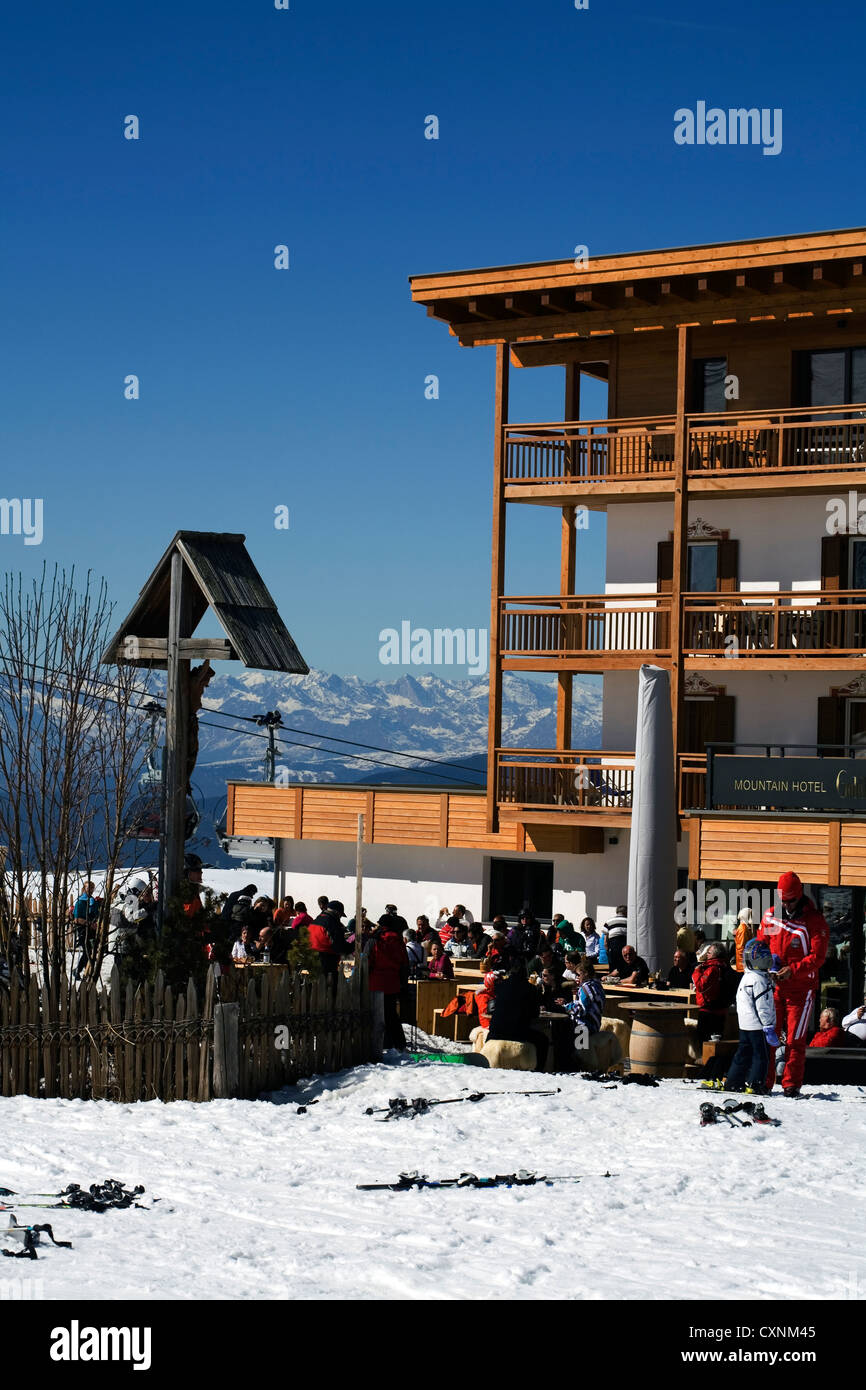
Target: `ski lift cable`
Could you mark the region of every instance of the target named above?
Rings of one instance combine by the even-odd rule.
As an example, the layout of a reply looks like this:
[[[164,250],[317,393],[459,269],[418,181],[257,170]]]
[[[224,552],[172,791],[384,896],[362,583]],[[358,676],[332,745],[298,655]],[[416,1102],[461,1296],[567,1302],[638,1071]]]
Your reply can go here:
[[[420,755],[331,735],[323,731],[311,731],[280,724],[278,728],[282,731],[304,734],[306,737],[324,739],[330,742],[336,742],[348,747],[357,747],[385,753],[392,757],[402,758],[410,761],[423,762],[451,768],[464,773],[474,771],[461,764],[457,764],[431,755]],[[219,710],[209,710],[204,707],[206,713],[234,721],[249,722],[257,722],[261,717],[243,715],[239,713]],[[131,707],[140,712],[154,715],[154,706],[164,713],[164,707],[151,698],[146,704]],[[316,745],[297,743],[283,739],[286,744],[306,748],[314,752],[321,752],[325,755],[332,753],[336,757],[341,756],[329,749],[319,749]],[[394,767],[392,763],[383,763],[378,759],[362,758],[361,754],[353,756],[352,761],[362,760],[386,767]],[[48,682],[38,677],[25,676],[24,681],[29,684],[47,684]],[[100,680],[100,684],[105,688],[118,688],[117,683]],[[249,729],[247,736],[267,738],[267,733],[255,733]],[[101,697],[117,704],[121,702],[104,693],[104,688]],[[64,674],[61,672],[55,672],[43,667],[47,674]],[[435,773],[427,773],[420,769],[416,770],[423,775],[433,776]],[[0,656],[0,663],[6,664],[6,658]],[[214,728],[221,728],[226,726],[208,725]],[[476,775],[481,778],[483,774],[479,771]],[[208,722],[200,719],[200,725]],[[468,781],[466,785],[478,785]],[[95,698],[85,694],[84,698]],[[20,673],[14,672],[16,676],[20,678]]]
[[[422,767],[412,769],[390,762],[356,753],[344,754],[312,744],[281,738],[280,742],[288,747],[298,747],[327,759],[355,761],[360,761],[392,770],[413,771],[420,776],[437,777],[437,773]],[[460,771],[469,772],[473,770],[458,765],[445,762],[439,759],[406,753],[393,749],[380,749],[393,757],[426,762],[454,768],[460,766]],[[232,732],[249,737],[268,739],[268,734],[250,730],[233,729],[226,725],[214,724],[207,720],[199,719],[199,725],[227,732]],[[471,781],[464,777],[453,777],[450,781],[477,788],[480,783]],[[147,704],[130,706],[135,712],[150,713],[151,701]],[[110,702],[120,705],[121,701],[103,692],[100,697]],[[24,677],[26,683],[44,684],[48,683],[38,678]],[[353,744],[351,740],[333,739],[350,746],[370,747],[364,744]],[[223,717],[248,721],[249,716],[237,716],[225,714]],[[330,738],[328,734],[310,734],[309,737]],[[208,711],[220,715],[222,711]],[[477,776],[482,777],[480,771]]]
[[[319,730],[310,730],[284,725],[279,710],[270,711],[265,715],[249,716],[238,712],[210,709],[203,704],[203,711],[226,719],[274,727],[313,738],[321,738],[350,747],[359,747],[374,752],[381,752],[413,761],[431,763],[440,766],[449,767],[464,773],[473,771],[463,765],[431,755],[414,754],[357,740],[350,740]],[[164,714],[164,705],[151,698],[142,708],[149,711],[155,709]],[[102,686],[117,688],[117,684],[101,679]],[[55,675],[61,673],[42,666],[45,671]]]
[[[287,731],[302,734],[308,737],[325,739],[331,742],[337,742],[350,747],[359,747],[388,754],[392,756],[420,762],[433,763],[439,766],[451,767],[462,772],[473,772],[462,764],[458,764],[430,755],[420,755],[377,745],[371,745],[358,740],[350,740],[329,734],[324,731],[306,730],[283,725],[281,721],[278,727]],[[204,712],[235,721],[261,723],[264,716],[247,716],[235,712],[209,709],[204,705]],[[164,714],[164,707],[152,698],[145,705],[134,707],[141,711],[150,713],[155,709]],[[118,688],[117,684],[106,680],[100,680],[100,684],[104,687]],[[25,677],[28,683],[46,684],[38,677]],[[315,745],[298,744],[294,746],[309,747],[315,751]],[[53,672],[43,667],[49,674],[63,674],[60,672]],[[0,662],[6,660],[0,655]],[[258,736],[267,737],[266,733]],[[381,764],[386,767],[392,764]],[[104,698],[111,699],[107,694]]]

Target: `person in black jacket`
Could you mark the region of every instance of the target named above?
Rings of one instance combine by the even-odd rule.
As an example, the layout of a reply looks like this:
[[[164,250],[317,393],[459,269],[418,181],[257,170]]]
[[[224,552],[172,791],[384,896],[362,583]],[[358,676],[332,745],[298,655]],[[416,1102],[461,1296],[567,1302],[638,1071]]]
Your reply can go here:
[[[543,1071],[548,1047],[548,1039],[540,1031],[533,1029],[532,1025],[538,1017],[541,1005],[540,992],[529,983],[524,962],[516,961],[512,966],[507,976],[497,984],[493,1011],[488,1039],[533,1043],[537,1053],[536,1070]]]
[[[234,907],[237,901],[242,897],[249,898],[251,904],[257,895],[257,886],[253,883],[229,894],[221,909],[221,918],[226,921],[231,921]]]

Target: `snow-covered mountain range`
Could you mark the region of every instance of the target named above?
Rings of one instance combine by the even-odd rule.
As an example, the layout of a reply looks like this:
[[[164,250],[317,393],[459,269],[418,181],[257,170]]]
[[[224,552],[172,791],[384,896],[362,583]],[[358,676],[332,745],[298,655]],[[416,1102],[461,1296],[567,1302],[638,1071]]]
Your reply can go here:
[[[259,671],[246,671],[236,675],[216,675],[209,685],[200,718],[200,751],[194,781],[205,797],[224,795],[227,779],[263,779],[267,741],[259,727],[227,722],[230,715],[252,716],[279,709],[286,727],[278,742],[277,766],[283,781],[393,781],[398,768],[399,781],[428,782],[418,762],[333,742],[326,734],[432,759],[445,759],[484,771],[487,736],[488,690],[486,681],[451,681],[432,674],[404,675],[395,681],[371,680],[312,671],[304,678]],[[552,747],[555,743],[555,697],[552,685],[507,673],[503,692],[503,742],[509,746]],[[601,733],[601,678],[574,678],[574,747],[598,747]],[[447,781],[450,769],[439,767],[436,773]],[[317,745],[328,753],[294,744]]]

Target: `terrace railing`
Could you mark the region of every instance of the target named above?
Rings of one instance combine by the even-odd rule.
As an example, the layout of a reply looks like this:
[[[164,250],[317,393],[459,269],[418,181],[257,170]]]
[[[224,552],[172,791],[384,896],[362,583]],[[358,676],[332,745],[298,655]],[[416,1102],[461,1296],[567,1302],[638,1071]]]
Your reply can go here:
[[[553,484],[571,481],[593,481],[650,476],[673,478],[674,440],[674,416],[657,416],[622,419],[505,426],[505,477],[508,482]]]
[[[861,590],[803,590],[761,593],[751,592],[688,594],[683,595],[683,648],[685,656],[697,656],[711,652],[746,660],[777,654],[795,658],[832,660],[841,656],[858,656],[866,652],[866,594]]]
[[[709,473],[735,476],[767,471],[794,475],[861,470],[866,459],[866,402],[848,405],[687,415],[689,476],[699,477]],[[589,484],[625,480],[674,481],[675,416],[662,415],[590,421],[513,424],[504,425],[505,483],[531,485]]]
[[[669,652],[671,596],[662,594],[617,594],[604,595],[509,597],[501,598],[500,654],[503,658],[578,659],[610,653],[627,654],[636,660]]]
[[[501,748],[496,750],[496,783],[498,803],[527,809],[557,808],[561,812],[591,813],[601,810],[630,811],[633,787],[634,753],[591,750],[550,750]]]

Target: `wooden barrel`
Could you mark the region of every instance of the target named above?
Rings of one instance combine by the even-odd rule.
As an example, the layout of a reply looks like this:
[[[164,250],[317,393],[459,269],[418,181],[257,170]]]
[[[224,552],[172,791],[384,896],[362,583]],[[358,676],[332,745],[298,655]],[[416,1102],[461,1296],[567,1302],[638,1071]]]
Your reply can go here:
[[[683,1014],[659,1010],[657,1014],[648,1010],[635,1015],[633,1019],[629,1047],[630,1070],[662,1078],[677,1078],[683,1076],[687,1053],[687,1035]]]

